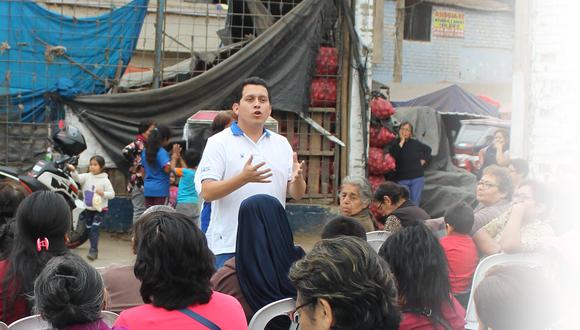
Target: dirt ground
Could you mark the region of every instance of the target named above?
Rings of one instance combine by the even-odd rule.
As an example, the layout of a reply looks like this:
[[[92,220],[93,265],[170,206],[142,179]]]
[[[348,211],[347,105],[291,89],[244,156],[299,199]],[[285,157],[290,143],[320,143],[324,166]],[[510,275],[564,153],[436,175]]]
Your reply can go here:
[[[95,267],[104,267],[115,263],[118,264],[131,264],[134,262],[135,258],[132,252],[131,234],[110,233],[102,231],[100,236],[99,249],[99,255],[97,260],[93,261],[89,261],[86,257],[89,247],[88,241],[79,247],[73,250],[74,253],[82,257]],[[318,234],[304,234],[300,233],[295,236],[295,243],[300,245],[308,252],[319,239]]]

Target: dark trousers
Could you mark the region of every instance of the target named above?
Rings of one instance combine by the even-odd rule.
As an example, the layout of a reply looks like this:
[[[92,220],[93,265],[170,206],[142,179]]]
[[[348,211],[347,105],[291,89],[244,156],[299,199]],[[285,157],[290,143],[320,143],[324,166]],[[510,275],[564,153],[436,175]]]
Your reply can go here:
[[[88,210],[86,210],[80,215],[85,222],[89,237],[90,246],[90,250],[98,251],[98,247],[100,227],[101,223],[102,223],[105,211],[101,212]]]

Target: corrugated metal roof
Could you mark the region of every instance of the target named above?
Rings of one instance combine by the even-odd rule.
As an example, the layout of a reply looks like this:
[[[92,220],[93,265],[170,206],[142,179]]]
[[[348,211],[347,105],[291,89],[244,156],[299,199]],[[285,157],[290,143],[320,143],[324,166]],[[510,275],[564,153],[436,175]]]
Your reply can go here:
[[[449,6],[453,6],[470,9],[476,10],[489,11],[513,11],[512,1],[490,0],[431,0],[427,0],[427,2],[437,5]]]

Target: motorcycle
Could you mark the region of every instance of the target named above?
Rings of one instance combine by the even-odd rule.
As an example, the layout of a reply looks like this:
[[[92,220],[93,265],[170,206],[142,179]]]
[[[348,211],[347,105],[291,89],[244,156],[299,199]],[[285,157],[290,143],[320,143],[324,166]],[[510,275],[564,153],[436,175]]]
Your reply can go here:
[[[86,143],[84,138],[80,131],[74,127],[70,126],[68,128],[56,130],[51,139],[52,149],[61,154],[61,159],[57,160],[40,160],[33,166],[32,170],[25,174],[19,174],[15,169],[7,167],[0,166],[0,179],[5,179],[14,180],[24,187],[27,191],[32,192],[44,190],[49,190],[62,195],[67,202],[71,210],[72,216],[72,223],[68,235],[69,240],[66,244],[68,248],[75,248],[83,244],[88,238],[88,233],[84,220],[80,219],[79,215],[85,209],[85,205],[83,201],[79,196],[80,188],[79,184],[73,180],[67,168],[69,164],[75,166],[78,162],[79,154],[87,148]]]

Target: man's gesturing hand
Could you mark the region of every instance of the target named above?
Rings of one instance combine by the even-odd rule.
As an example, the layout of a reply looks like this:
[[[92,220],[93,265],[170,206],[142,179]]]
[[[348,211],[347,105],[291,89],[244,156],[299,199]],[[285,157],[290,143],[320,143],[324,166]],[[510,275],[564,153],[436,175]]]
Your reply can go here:
[[[265,164],[265,162],[262,162],[256,165],[252,165],[253,156],[252,154],[247,161],[241,173],[241,176],[245,183],[251,183],[249,182],[260,183],[267,183],[272,181],[268,179],[273,175],[270,168],[260,170]]]
[[[298,162],[298,157],[296,152],[294,152],[293,155],[292,179],[291,182],[294,182],[295,180],[302,179],[303,177],[303,169],[304,161]]]

